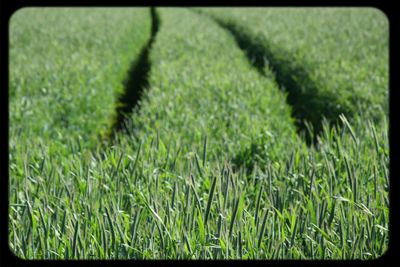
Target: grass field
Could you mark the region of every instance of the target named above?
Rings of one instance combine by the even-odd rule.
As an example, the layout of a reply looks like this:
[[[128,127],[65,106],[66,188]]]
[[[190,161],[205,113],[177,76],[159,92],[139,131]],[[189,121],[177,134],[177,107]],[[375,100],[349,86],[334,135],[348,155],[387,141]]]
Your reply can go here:
[[[116,96],[124,90],[123,83],[131,62],[146,44],[150,36],[151,18],[145,9],[124,10],[120,9],[63,9],[53,8],[42,9],[26,8],[18,11],[10,20],[10,121],[13,139],[19,145],[38,137],[42,141],[51,140],[53,150],[66,149],[67,144],[74,140],[82,140],[81,145],[87,147],[93,146],[97,142],[98,136],[109,131],[115,111]]]
[[[10,21],[9,247],[14,254],[25,259],[372,259],[380,257],[388,249],[389,225],[388,58],[388,23],[383,14],[373,9],[308,9],[184,8],[42,9],[31,8],[18,11]],[[125,127],[113,127],[124,115]]]
[[[212,16],[221,25],[235,35],[238,41],[262,72],[266,68],[272,67],[276,73],[276,81],[289,92],[288,101],[293,107],[294,116],[299,120],[307,119],[320,131],[322,117],[325,117],[334,122],[342,112],[348,119],[359,114],[378,122],[382,119],[379,110],[388,111],[388,22],[383,13],[373,8],[315,8],[310,10],[291,8],[272,8],[268,10],[253,8],[244,9],[224,8],[217,9],[213,8],[199,10]]]

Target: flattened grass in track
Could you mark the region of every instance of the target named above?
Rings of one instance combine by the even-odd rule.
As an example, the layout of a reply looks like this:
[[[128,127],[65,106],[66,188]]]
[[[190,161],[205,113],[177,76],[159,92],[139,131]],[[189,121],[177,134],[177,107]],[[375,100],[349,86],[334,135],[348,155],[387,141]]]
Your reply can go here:
[[[149,54],[159,27],[159,19],[154,7],[150,8],[151,20],[151,36],[144,47],[142,49],[140,53],[133,62],[126,76],[127,76],[124,82],[124,92],[119,96],[117,109],[116,110],[116,116],[113,125],[110,130],[108,135],[111,140],[115,137],[116,132],[121,131],[126,132],[126,127],[130,122],[132,112],[135,112],[139,107],[140,100],[144,90],[148,87],[148,77],[151,66],[149,60]]]
[[[332,122],[338,121],[338,117],[342,112],[350,119],[359,114],[365,118],[370,118],[377,122],[382,120],[380,109],[388,114],[388,22],[384,14],[376,9],[368,8],[211,8],[199,10],[210,15],[226,28],[233,33],[257,66],[262,69],[272,67],[276,74],[276,81],[289,92],[288,101],[293,107],[294,116],[298,119],[298,124],[305,126],[303,121],[308,119],[318,133],[322,128],[322,118],[325,117]]]

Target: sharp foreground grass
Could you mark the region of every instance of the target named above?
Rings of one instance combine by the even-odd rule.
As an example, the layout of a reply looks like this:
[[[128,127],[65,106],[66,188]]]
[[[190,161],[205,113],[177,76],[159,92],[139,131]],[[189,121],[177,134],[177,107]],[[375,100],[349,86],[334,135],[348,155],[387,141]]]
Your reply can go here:
[[[26,9],[17,12],[11,19],[10,38],[9,247],[20,258],[34,259],[375,259],[388,249],[389,231],[389,154],[387,114],[387,27],[384,16],[376,11],[355,10],[303,10],[267,9],[251,12],[247,9],[202,9],[200,13],[180,8],[157,8],[157,30],[149,54],[148,82],[138,106],[127,119],[127,127],[108,142],[96,141],[108,130],[130,61],[135,61],[151,37],[151,19],[149,9]],[[304,118],[320,131],[308,131],[316,141],[307,145],[304,127],[296,131],[295,118],[305,125]],[[260,56],[274,60],[276,64],[254,64]],[[287,95],[280,90],[287,81],[293,85]],[[291,90],[303,90],[296,93],[300,103],[292,102]],[[252,62],[249,53],[258,49],[257,57]],[[324,112],[332,106],[338,107],[333,114]],[[366,103],[373,103],[371,110],[365,108]]]

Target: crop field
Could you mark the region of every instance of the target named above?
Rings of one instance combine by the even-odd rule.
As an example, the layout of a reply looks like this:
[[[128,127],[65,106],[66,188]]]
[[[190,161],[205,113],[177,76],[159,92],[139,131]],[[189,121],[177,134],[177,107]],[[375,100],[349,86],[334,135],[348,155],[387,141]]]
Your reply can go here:
[[[389,170],[388,111],[389,80],[388,61],[388,21],[382,12],[369,8],[144,8],[27,8],[17,11],[10,20],[9,71],[9,248],[18,257],[26,259],[375,259],[383,255],[389,246]]]

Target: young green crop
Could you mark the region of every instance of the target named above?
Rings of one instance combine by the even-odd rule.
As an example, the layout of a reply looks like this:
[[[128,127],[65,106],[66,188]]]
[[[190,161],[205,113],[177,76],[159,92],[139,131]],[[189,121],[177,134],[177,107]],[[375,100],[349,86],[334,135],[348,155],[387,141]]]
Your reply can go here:
[[[79,148],[80,138],[72,134],[66,140],[71,144],[68,153],[58,148],[48,154],[49,147],[56,144],[52,137],[32,138],[32,130],[17,139],[17,130],[30,125],[27,121],[11,121],[10,137],[9,222],[9,247],[19,257],[29,259],[375,259],[387,251],[389,234],[388,171],[389,156],[387,115],[378,109],[379,125],[358,112],[350,120],[341,115],[337,127],[324,123],[316,145],[308,147],[298,140],[288,115],[290,111],[277,87],[272,74],[265,79],[249,64],[229,33],[207,18],[180,8],[157,9],[161,24],[150,54],[152,66],[149,87],[126,132],[118,134],[111,146],[99,145],[90,150]],[[247,170],[234,168],[232,161],[235,157],[257,163]],[[149,15],[147,9],[126,9],[126,14],[135,13],[137,17]],[[29,144],[29,151],[16,149],[18,139]],[[10,98],[10,104],[24,101],[21,92]],[[10,65],[10,71],[18,73],[22,61]],[[269,135],[259,137],[265,128],[276,137],[274,143]],[[60,51],[59,62],[68,62],[68,55]],[[51,28],[55,23],[48,23],[42,29]],[[135,41],[133,36],[126,36],[129,43]],[[29,74],[21,71],[21,81]],[[33,117],[41,123],[41,118],[35,113]]]
[[[194,150],[200,155],[204,138],[207,137],[207,158],[222,161],[234,158],[238,165],[244,163],[250,168],[257,159],[285,157],[289,145],[297,141],[295,129],[290,116],[290,110],[285,101],[285,96],[279,90],[273,80],[266,79],[250,66],[243,52],[236,46],[233,38],[209,19],[182,9],[160,9],[161,28],[157,35],[150,56],[152,68],[149,76],[150,85],[147,93],[141,103],[140,112],[132,117],[134,132],[139,140],[146,136],[158,134],[159,138],[176,142],[170,145],[181,147],[181,153],[186,154]],[[260,148],[247,154],[240,151],[247,151],[256,144]]]
[[[380,109],[388,114],[388,22],[384,14],[376,9],[365,8],[210,8],[200,10],[216,19],[219,23],[230,30],[239,40],[251,56],[255,57],[256,63],[262,68],[272,68],[276,73],[276,79],[289,93],[288,101],[293,107],[294,114],[298,120],[308,120],[319,132],[323,116],[332,121],[338,121],[338,115],[343,113],[350,119],[358,113],[365,118],[370,118],[377,122],[382,121]]]
[[[229,164],[220,162],[207,162],[206,167],[196,167],[196,159],[176,159],[176,148],[171,147],[168,153],[162,140],[145,142],[135,151],[130,146],[116,146],[94,154],[89,158],[82,157],[80,153],[57,166],[46,155],[42,160],[31,160],[23,179],[12,179],[10,195],[10,247],[18,256],[26,258],[146,259],[370,259],[378,257],[386,251],[388,244],[388,148],[387,131],[381,129],[377,132],[370,123],[363,128],[351,126],[356,137],[366,144],[361,146],[344,126],[341,134],[325,125],[326,138],[321,139],[320,151],[310,150],[306,155],[297,150],[286,160],[270,162],[248,175],[243,172],[234,172]]]
[[[90,147],[96,144],[98,138],[109,130],[114,115],[117,97],[123,90],[123,81],[131,63],[138,55],[150,37],[150,14],[148,8],[128,9],[112,9],[96,8],[92,9],[78,8],[24,8],[16,12],[10,19],[10,82],[9,86],[10,102],[10,126],[11,146],[18,146],[22,155],[30,148],[26,141],[31,142],[34,137],[45,146],[50,142],[49,150],[63,149],[68,150],[69,141],[80,137],[82,146]]]

